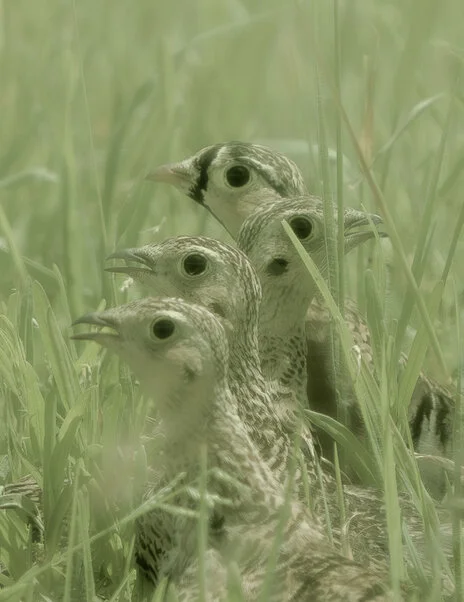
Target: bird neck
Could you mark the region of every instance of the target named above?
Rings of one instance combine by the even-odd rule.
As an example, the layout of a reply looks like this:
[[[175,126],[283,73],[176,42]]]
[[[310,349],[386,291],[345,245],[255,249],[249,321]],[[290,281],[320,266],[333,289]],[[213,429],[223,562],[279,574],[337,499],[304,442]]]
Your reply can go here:
[[[262,360],[262,370],[265,378],[277,381],[283,389],[289,389],[294,392],[299,402],[307,406],[307,368],[306,361],[307,349],[306,334],[304,324],[304,315],[299,324],[293,321],[284,328],[279,327],[275,328],[265,320],[260,322],[260,337],[259,341]]]
[[[202,405],[209,408],[209,412],[198,412],[194,419],[184,420],[180,429],[178,419],[177,425],[164,419],[163,428],[165,435],[165,444],[161,455],[164,459],[167,474],[172,476],[184,471],[190,480],[198,476],[201,465],[202,450],[206,450],[206,468],[208,472],[208,489],[225,497],[235,500],[234,504],[238,506],[260,505],[280,488],[267,465],[263,460],[257,448],[250,437],[238,413],[236,399],[227,387],[215,391],[214,399]],[[227,475],[233,477],[229,481]]]
[[[265,282],[263,288],[263,295],[259,315],[259,345],[264,334],[269,334],[278,336],[282,339],[300,332],[304,329],[306,314],[310,303],[314,295],[297,287],[272,286],[271,282]]]
[[[217,416],[221,414],[221,401],[224,395],[224,384],[215,386],[207,391],[204,386],[195,391],[195,386],[190,383],[188,386],[181,386],[170,394],[168,399],[163,403],[160,413],[163,424],[163,429],[166,435],[165,439],[167,443],[173,447],[177,445],[180,451],[198,447],[202,444],[207,443],[210,434],[209,423],[217,420]]]
[[[230,386],[232,394],[238,401],[237,411],[239,418],[243,423],[251,439],[257,446],[262,457],[266,462],[270,460],[275,461],[276,455],[284,459],[287,455],[284,450],[288,443],[283,435],[281,421],[276,403],[277,397],[263,374],[258,344],[258,333],[256,325],[238,330],[230,344]]]
[[[230,358],[229,364],[230,384],[232,393],[239,403],[238,412],[241,419],[245,420],[252,417],[256,413],[267,409],[271,403],[266,392],[266,382],[262,372],[259,348],[258,329],[256,321],[245,323],[241,326],[237,326],[229,340]]]
[[[243,387],[247,388],[251,385],[253,386],[254,394],[249,401],[261,406],[269,405],[262,394],[265,389],[265,380],[262,373],[257,324],[248,326],[238,327],[231,338],[229,345],[230,353],[229,369],[230,377],[230,385],[233,393],[239,401],[241,398],[237,393],[237,387],[241,391]]]

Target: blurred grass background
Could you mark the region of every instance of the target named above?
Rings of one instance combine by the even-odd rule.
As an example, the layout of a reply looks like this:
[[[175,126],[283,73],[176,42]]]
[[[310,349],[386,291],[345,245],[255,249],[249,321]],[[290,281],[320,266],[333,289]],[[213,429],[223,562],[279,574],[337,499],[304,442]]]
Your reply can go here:
[[[272,0],[122,1],[4,0],[0,1],[0,227],[1,374],[0,477],[9,481],[32,471],[45,489],[45,521],[49,529],[59,503],[71,505],[81,532],[96,532],[116,520],[108,509],[92,519],[91,489],[103,464],[111,468],[118,450],[127,440],[134,450],[136,470],[144,471],[143,449],[136,444],[144,425],[144,407],[127,371],[115,358],[106,358],[100,370],[93,370],[101,355],[90,345],[81,356],[68,338],[70,321],[106,300],[109,305],[122,298],[103,269],[105,256],[116,248],[138,245],[172,235],[204,233],[228,239],[206,213],[173,190],[144,181],[144,174],[156,165],[184,158],[207,144],[234,139],[265,143],[289,155],[301,168],[313,193],[337,193],[337,134],[341,117],[334,95],[339,47],[339,83],[343,106],[392,215],[408,262],[413,266],[425,298],[448,273],[434,327],[445,362],[443,367],[433,352],[426,355],[425,366],[441,383],[457,376],[463,345],[456,335],[463,326],[464,279],[462,226],[464,207],[461,193],[464,161],[464,95],[462,81],[464,4],[459,0],[438,3],[431,0],[276,1]],[[91,551],[103,567],[101,579],[114,597],[129,595],[131,541],[122,528]],[[390,280],[384,313],[390,324],[401,317],[410,334],[422,324],[396,253],[389,261]],[[345,127],[341,128],[344,203],[379,211]],[[33,545],[30,557],[21,556],[21,544],[28,536],[23,522],[0,515],[1,559],[13,576],[0,578],[8,586],[34,565]],[[345,271],[347,292],[365,308],[365,251],[361,250]],[[62,564],[50,573],[66,582],[64,599],[71,599],[71,583]],[[87,537],[86,595],[95,595]],[[68,486],[68,502],[62,500],[66,478],[79,472],[74,496]],[[58,548],[59,528],[49,541],[48,562]],[[328,178],[323,177],[320,150],[328,153]],[[130,498],[121,503],[121,517],[136,503]],[[338,28],[334,28],[334,9],[338,11]]]

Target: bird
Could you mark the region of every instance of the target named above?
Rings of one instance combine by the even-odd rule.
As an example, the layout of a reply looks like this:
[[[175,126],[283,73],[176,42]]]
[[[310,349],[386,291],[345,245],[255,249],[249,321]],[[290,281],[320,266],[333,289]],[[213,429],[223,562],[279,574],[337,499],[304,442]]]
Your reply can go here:
[[[304,179],[296,164],[284,155],[270,148],[254,143],[238,141],[229,141],[204,147],[193,155],[179,162],[162,165],[147,173],[146,179],[170,184],[204,207],[236,238],[243,222],[257,207],[295,196],[308,195],[308,203],[313,203],[315,197],[308,194]],[[429,378],[421,372],[410,403],[410,420],[413,443],[416,452],[451,458],[453,453],[452,436],[453,430],[454,398],[453,391]],[[308,361],[307,366],[307,387],[309,400],[324,400],[312,409],[339,418],[340,397],[346,399],[350,393],[342,389],[340,396],[337,391],[341,382],[335,382],[331,358],[331,317],[325,304],[317,297],[309,304],[306,319]],[[345,320],[353,338],[353,347],[374,373],[372,342],[368,326],[352,300],[346,298],[344,310]],[[445,481],[442,472],[424,469],[422,473],[429,491],[437,498],[443,497]],[[363,428],[359,423],[356,406],[352,406],[353,413],[348,413],[348,424]],[[321,434],[325,456],[332,458],[332,444]],[[403,354],[400,360],[399,373],[403,369],[407,359]]]
[[[310,207],[307,200],[307,196],[268,201],[244,222],[237,238],[237,245],[249,258],[259,275],[265,301],[260,314],[260,350],[264,359],[265,373],[275,374],[280,366],[287,366],[288,375],[286,383],[302,397],[304,388],[308,390],[309,406],[319,410],[321,401],[307,389],[305,380],[294,373],[294,366],[301,364],[301,357],[305,352],[308,322],[305,318],[306,310],[316,292],[316,287],[294,245],[282,227],[282,220],[287,222],[304,249],[313,260],[322,276],[326,276],[327,267],[324,239],[324,208],[322,202],[314,199]],[[345,254],[374,234],[372,230],[361,229],[370,223],[378,226],[383,222],[379,216],[347,208],[344,216],[345,234]],[[412,438],[416,441],[417,412],[410,408],[409,422]],[[356,416],[356,420],[359,425],[361,418],[356,415],[358,410],[355,397],[349,395],[343,401],[347,404],[351,404],[350,413]],[[452,429],[450,411],[443,418],[447,432]],[[311,336],[315,340],[318,334],[315,329]],[[423,391],[421,399],[426,400],[428,395]],[[433,488],[434,482],[426,482],[429,488]],[[445,455],[445,447],[437,449]],[[308,365],[311,360],[311,351],[308,358]],[[443,406],[437,406],[437,412]]]
[[[328,267],[325,244],[323,203],[319,199],[302,196],[273,202],[269,200],[244,222],[237,237],[237,245],[247,256],[258,273],[263,292],[260,316],[260,350],[265,374],[279,375],[283,383],[292,388],[300,402],[306,406],[309,397],[309,404],[313,407],[316,401],[308,391],[306,364],[307,347],[305,318],[308,306],[318,292],[317,286],[308,273],[292,242],[281,225],[283,219],[287,220],[290,228],[312,258],[322,276],[326,276]],[[374,230],[364,228],[370,224],[377,226],[383,223],[379,216],[347,207],[344,212],[344,249],[346,253],[375,236]]]
[[[149,294],[159,294],[182,297],[206,307],[221,319],[228,336],[230,363],[230,387],[235,397],[241,401],[238,406],[239,415],[259,449],[262,456],[269,464],[278,479],[285,482],[288,467],[293,451],[294,426],[287,423],[284,427],[273,397],[288,398],[287,392],[273,386],[267,386],[262,373],[258,342],[258,325],[261,288],[257,274],[244,254],[232,247],[213,239],[186,236],[167,240],[158,247],[154,245],[140,249],[122,250],[109,257],[137,260],[139,266],[106,268],[109,272],[126,273],[145,283]],[[317,480],[317,456],[312,435],[303,431],[308,470],[312,481]],[[234,295],[230,294],[229,288],[230,282],[234,283]]]
[[[256,600],[265,583],[276,530],[281,529],[277,559],[272,576],[272,586],[266,599],[274,601],[350,602],[394,600],[388,585],[388,570],[368,569],[334,551],[319,529],[314,527],[303,505],[292,499],[276,479],[249,436],[237,411],[238,403],[228,385],[228,345],[225,330],[219,319],[206,308],[175,298],[152,298],[148,297],[103,311],[84,315],[73,323],[98,326],[100,330],[75,334],[74,339],[94,341],[120,356],[139,379],[142,389],[156,401],[164,438],[158,464],[161,484],[177,479],[180,488],[174,504],[199,516],[202,502],[205,516],[211,519],[216,511],[223,517],[221,527],[208,529],[206,548],[219,551],[219,560],[228,565],[234,561],[238,567],[246,600]],[[172,515],[170,527],[174,542],[167,562],[173,581],[182,585],[182,577],[195,560],[198,544],[198,521],[180,513]],[[192,598],[191,583],[179,599]]]
[[[234,374],[243,363],[239,360],[245,353],[248,357],[251,350],[256,349],[254,356],[248,360],[247,369],[254,368],[254,382],[259,377],[260,389],[264,389],[263,379],[258,366],[262,366],[269,380],[280,380],[280,386],[275,390],[280,403],[284,397],[282,391],[291,381],[291,389],[304,407],[307,399],[306,360],[305,354],[306,342],[305,337],[300,335],[299,329],[304,328],[304,319],[295,319],[295,332],[288,331],[286,320],[279,317],[281,309],[270,302],[275,298],[275,291],[267,291],[265,303],[260,306],[263,311],[259,312],[259,302],[262,296],[258,275],[242,253],[213,239],[183,236],[165,241],[159,245],[148,245],[139,249],[129,249],[114,253],[109,258],[137,261],[137,266],[106,268],[111,272],[122,272],[147,285],[151,292],[161,286],[163,293],[183,295],[210,308],[213,312],[226,317],[232,324],[231,356],[235,359],[232,363]],[[381,221],[380,217],[349,208],[346,212],[346,252],[375,235],[371,230],[355,230],[369,224],[369,220],[378,225]],[[294,221],[301,228],[314,226],[311,241],[316,240],[311,249],[321,270],[325,271],[326,264],[323,244],[323,217],[321,201],[315,200],[306,224],[304,218],[296,217]],[[282,292],[282,306],[295,317],[300,315],[316,292],[316,286],[299,273],[299,284],[307,289],[302,294],[286,296],[284,281],[279,288]],[[281,282],[287,269],[277,258],[258,271],[260,279],[265,280],[267,270],[280,277]],[[244,374],[240,373],[232,380],[233,386],[245,386]],[[269,415],[259,407],[253,407],[253,415]],[[280,338],[274,334],[280,325],[285,331]],[[280,457],[280,451],[271,449],[271,457]],[[228,286],[230,282],[236,283],[231,294]],[[302,197],[301,205],[306,208],[306,197]],[[259,424],[258,433],[267,431]],[[259,329],[259,351],[256,338]],[[250,422],[251,416],[244,416],[245,421]],[[296,307],[289,307],[293,298]],[[264,258],[269,250],[263,248]]]
[[[238,400],[238,413],[250,437],[281,483],[286,481],[287,459],[292,456],[295,433],[298,428],[306,449],[313,449],[314,443],[312,433],[300,420],[288,421],[283,413],[274,411],[268,402],[278,403],[278,393],[273,395],[271,386],[270,399],[257,390],[263,387],[262,375],[256,380],[260,367],[255,356],[260,353],[256,335],[262,320],[255,320],[267,298],[260,303],[261,293],[258,276],[246,255],[228,244],[203,236],[182,236],[134,249],[120,250],[109,257],[116,259],[124,259],[129,265],[107,268],[108,271],[129,275],[142,284],[147,293],[175,295],[205,306],[221,320],[227,333],[230,350],[230,385]],[[326,528],[326,520],[332,524],[336,545],[340,545],[341,531],[346,532],[353,558],[364,563],[384,564],[388,562],[388,533],[382,492],[369,487],[345,486],[346,525],[341,515],[335,479],[325,470],[318,471],[317,458],[311,453],[305,455],[312,509]],[[400,496],[400,506],[409,537],[415,542],[426,564],[427,545],[423,539],[423,518],[406,496]],[[287,377],[286,384],[277,388],[277,392],[283,392],[285,401],[298,417],[298,401],[296,395],[290,397],[286,392],[291,384]],[[289,343],[279,339],[278,346],[283,355],[294,352],[293,333],[289,332]],[[361,222],[362,214],[347,211],[347,225]],[[304,303],[300,303],[301,319],[304,323]],[[304,351],[298,360],[304,367],[305,357]],[[347,227],[347,237],[355,236],[354,231]],[[306,279],[304,275],[299,280],[304,288]],[[325,503],[328,507],[329,519],[324,512]],[[261,402],[256,405],[257,394]],[[248,218],[243,227],[252,219]]]
[[[107,259],[123,259],[138,265],[131,265],[107,267],[105,271],[128,274],[142,284],[149,294],[162,294],[181,297],[202,305],[209,309],[223,321],[228,337],[230,353],[231,388],[236,397],[249,402],[239,404],[240,418],[249,426],[264,458],[271,461],[273,470],[285,477],[291,448],[290,441],[274,436],[282,427],[282,415],[278,416],[279,404],[292,397],[290,390],[274,380],[266,383],[261,368],[261,356],[258,342],[260,305],[262,294],[258,275],[246,256],[234,247],[208,237],[181,236],[136,249],[126,249],[115,252]],[[305,448],[316,478],[316,454],[312,434],[307,434]],[[290,413],[287,432],[293,436],[295,427],[291,425],[293,419]]]

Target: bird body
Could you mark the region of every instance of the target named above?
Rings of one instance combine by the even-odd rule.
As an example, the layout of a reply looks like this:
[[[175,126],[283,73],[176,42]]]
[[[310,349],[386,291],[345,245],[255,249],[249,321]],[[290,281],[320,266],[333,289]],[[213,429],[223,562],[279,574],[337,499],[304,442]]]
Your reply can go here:
[[[166,442],[160,470],[166,483],[182,475],[186,488],[174,500],[181,507],[201,513],[202,500],[207,510],[210,528],[208,546],[220,554],[208,553],[208,563],[237,563],[246,600],[256,600],[265,581],[275,533],[280,531],[281,537],[272,584],[267,599],[277,602],[296,600],[318,602],[342,601],[351,602],[392,600],[387,585],[387,572],[370,570],[334,552],[319,529],[314,527],[303,506],[287,495],[259,454],[238,415],[238,405],[228,386],[228,347],[224,329],[214,315],[204,308],[176,299],[158,299],[148,298],[102,312],[82,316],[76,323],[111,327],[112,333],[96,332],[78,334],[75,338],[93,340],[118,353],[130,366],[140,381],[143,388],[155,397]],[[193,584],[181,581],[192,568],[198,547],[198,521],[183,516],[172,523],[174,542],[168,562],[170,572],[181,588],[179,600],[197,599]],[[220,524],[214,526],[214,514],[222,516]]]

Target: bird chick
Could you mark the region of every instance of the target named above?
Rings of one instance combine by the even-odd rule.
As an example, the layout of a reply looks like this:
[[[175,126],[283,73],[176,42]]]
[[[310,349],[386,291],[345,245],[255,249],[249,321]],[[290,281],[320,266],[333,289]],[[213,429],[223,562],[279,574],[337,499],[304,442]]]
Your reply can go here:
[[[282,227],[282,220],[286,220],[293,232],[315,263],[322,276],[326,276],[328,268],[325,241],[323,203],[318,199],[305,196],[273,201],[269,200],[244,222],[237,238],[237,245],[248,257],[259,275],[263,293],[260,316],[260,349],[265,375],[276,374],[282,382],[293,390],[302,404],[316,410],[336,416],[336,407],[327,406],[327,399],[321,399],[311,377],[305,370],[312,370],[307,355],[306,315],[308,306],[318,291],[317,286],[309,274],[294,245]],[[348,208],[344,211],[344,230],[345,254],[360,244],[374,237],[375,229],[365,229],[371,224],[375,226],[383,223],[379,216]],[[308,388],[308,379],[312,388]]]
[[[292,394],[288,387],[283,386],[271,375],[266,381],[263,377],[258,339],[259,327],[259,312],[262,294],[258,276],[246,256],[240,251],[226,244],[207,237],[181,236],[139,248],[122,250],[112,254],[109,258],[126,260],[129,265],[106,268],[110,272],[127,274],[143,286],[148,293],[182,297],[207,308],[219,317],[226,330],[230,352],[230,384],[232,391],[240,402],[238,411],[243,422],[250,430],[250,435],[258,444],[263,457],[271,462],[273,470],[282,478],[286,477],[292,439],[295,435],[295,417],[298,411]],[[301,435],[305,443],[305,449],[312,481],[316,479],[316,454],[312,435],[306,428]]]
[[[129,364],[146,392],[154,397],[158,406],[165,439],[158,469],[163,473],[162,482],[168,483],[182,474],[185,489],[176,496],[175,503],[182,508],[199,512],[202,497],[206,498],[209,515],[213,515],[217,505],[223,521],[220,530],[209,534],[210,547],[219,551],[224,563],[235,562],[239,568],[246,600],[256,600],[264,583],[275,535],[284,521],[277,561],[268,598],[275,602],[295,600],[318,602],[342,601],[351,602],[392,600],[385,572],[369,570],[334,552],[318,529],[313,527],[303,507],[289,499],[249,438],[237,412],[237,403],[228,386],[228,347],[224,329],[214,315],[204,308],[173,298],[158,299],[148,298],[105,311],[85,315],[74,323],[108,327],[110,331],[85,332],[74,336],[77,340],[92,340],[117,353]],[[173,539],[168,562],[170,576],[182,584],[182,577],[194,561],[198,549],[196,521],[176,513],[169,522]],[[200,489],[206,466],[206,492]],[[283,511],[288,514],[283,522]]]
[[[285,156],[269,148],[249,143],[231,141],[208,146],[180,162],[161,166],[150,172],[148,178],[157,181],[169,183],[209,210],[235,238],[243,222],[256,208],[289,197],[308,194],[303,178],[297,166]],[[421,373],[411,399],[409,415],[415,451],[422,453],[453,458],[452,438],[454,417],[454,393]],[[352,397],[352,392],[341,389],[332,365],[330,314],[322,302],[316,297],[308,307],[306,319],[307,341],[307,397],[326,401],[316,409],[333,417],[340,413],[334,411],[340,404],[340,400]],[[374,372],[373,353],[369,330],[365,321],[352,301],[347,298],[344,309],[345,321],[353,337],[353,348]],[[442,497],[445,483],[443,472],[421,465],[423,479],[430,492],[436,497]],[[348,413],[348,425],[361,428],[354,404],[355,414]],[[331,458],[331,447],[325,438],[323,442],[325,453]],[[405,360],[405,355],[400,359],[399,374],[403,371]],[[308,197],[308,203],[312,203],[315,197]]]
[[[296,164],[280,153],[260,145],[233,141],[213,145],[200,150],[194,155],[178,163],[160,166],[149,174],[150,179],[171,184],[208,209],[236,239],[243,223],[256,209],[280,202],[283,198],[298,197],[302,203],[306,200],[308,211],[314,208],[317,219],[317,227],[311,237],[311,247],[312,257],[324,275],[327,270],[327,259],[325,235],[321,201],[316,197],[308,195],[303,178]],[[271,349],[272,341],[268,338],[268,345],[261,341],[261,353],[269,372],[275,369],[279,359],[287,359],[278,369],[282,372],[298,373],[300,389],[298,395],[300,399],[310,398],[313,409],[335,417],[339,417],[338,404],[354,397],[352,389],[344,386],[344,381],[337,382],[332,364],[331,317],[323,302],[314,297],[317,289],[306,275],[299,283],[309,287],[302,300],[301,295],[294,298],[298,315],[302,310],[307,313],[306,328],[307,335],[303,345],[307,353],[306,370],[290,361],[301,356],[302,347],[296,349],[292,359],[287,350]],[[372,363],[372,352],[368,327],[353,308],[353,304],[347,300],[345,311],[355,347]],[[346,253],[371,237],[373,232],[366,231],[367,236],[346,237]],[[332,459],[333,442],[323,433],[319,433],[325,457]],[[278,256],[275,262],[267,268],[276,272],[285,271],[285,265],[280,265]],[[348,414],[349,424],[359,424],[358,416]],[[284,328],[286,323],[277,313],[275,328],[281,323]],[[287,311],[294,311],[287,298]],[[297,336],[294,344],[301,344],[301,338]],[[374,222],[379,224],[380,218],[375,215]],[[292,375],[293,384],[296,384],[296,374]],[[267,241],[269,246],[273,244],[272,238]],[[271,360],[275,352],[275,361]],[[307,225],[301,224],[303,230]]]
[[[282,402],[278,395],[294,384],[288,372],[282,374],[288,386],[278,386],[276,395],[268,385],[275,381],[273,370],[269,369],[267,384],[263,380],[259,362],[258,332],[266,344],[269,334],[257,314],[273,315],[274,287],[280,303],[288,298],[289,310],[282,306],[288,324],[273,341],[277,349],[271,349],[269,365],[280,362],[290,365],[285,356],[290,356],[305,369],[305,353],[297,351],[304,346],[305,295],[311,295],[313,287],[295,250],[279,222],[283,237],[282,244],[273,247],[288,263],[286,271],[280,275],[284,280],[293,269],[299,274],[290,295],[281,296],[278,276],[273,283],[266,269],[275,256],[256,239],[256,244],[264,253],[256,263],[265,287],[269,289],[261,302],[261,289],[257,275],[246,256],[229,245],[206,237],[179,237],[135,249],[119,251],[110,257],[126,260],[130,265],[107,268],[111,272],[129,274],[151,294],[158,293],[180,296],[207,307],[218,316],[225,327],[230,349],[230,386],[238,402],[238,413],[249,436],[280,482],[284,482],[287,475],[288,459],[292,459],[295,436],[299,431],[306,451],[314,447],[312,433],[301,420],[287,421],[286,416],[272,408]],[[366,487],[344,487],[347,526],[341,515],[335,479],[322,469],[320,482],[315,453],[305,453],[311,505],[325,527],[330,520],[336,545],[340,545],[341,531],[348,540],[354,558],[365,563],[388,563],[388,533],[382,492]],[[422,519],[415,507],[405,496],[400,496],[401,511],[410,537],[416,544],[421,558],[427,556]],[[353,244],[357,236],[368,236],[367,232],[355,230],[368,220],[365,214],[347,212],[346,233],[348,244]],[[293,414],[299,417],[297,396],[283,393],[285,404],[292,404]],[[311,219],[317,233],[317,211]],[[293,225],[298,232],[302,232],[302,221]],[[297,472],[296,478],[303,486],[304,476]],[[299,389],[299,375],[295,374],[295,390]],[[267,244],[266,228],[263,228],[263,245]],[[260,240],[261,228],[253,226]],[[407,562],[412,560],[404,546]],[[244,223],[243,244],[247,240]],[[303,342],[298,344],[297,335]],[[268,301],[271,309],[266,308]]]

